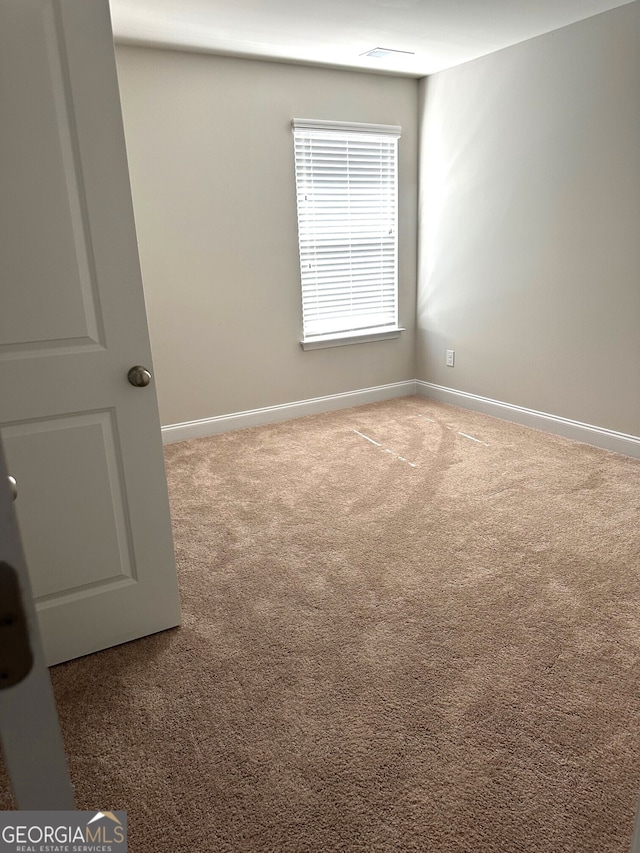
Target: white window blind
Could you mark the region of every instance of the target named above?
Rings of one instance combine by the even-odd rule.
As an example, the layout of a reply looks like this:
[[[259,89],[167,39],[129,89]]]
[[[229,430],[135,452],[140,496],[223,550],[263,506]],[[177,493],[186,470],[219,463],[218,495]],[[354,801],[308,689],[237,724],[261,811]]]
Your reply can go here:
[[[397,148],[401,128],[375,125],[342,124],[294,119],[293,124],[303,316],[303,342],[325,337],[390,331],[398,328],[397,267]]]

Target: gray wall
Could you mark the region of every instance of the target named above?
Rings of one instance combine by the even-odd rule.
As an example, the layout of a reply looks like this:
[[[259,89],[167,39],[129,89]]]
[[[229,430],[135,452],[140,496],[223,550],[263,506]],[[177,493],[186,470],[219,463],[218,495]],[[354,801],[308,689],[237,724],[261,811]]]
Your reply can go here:
[[[417,379],[635,435],[640,434],[640,8],[637,2],[420,81],[421,169],[419,210],[420,252],[418,294]],[[455,368],[445,367],[445,348],[456,350]]]
[[[411,379],[415,376],[414,355],[417,236],[417,161],[418,83],[414,80],[139,47],[117,46],[117,61],[141,260],[162,424],[171,424]],[[408,328],[401,339],[305,352],[300,348],[301,312],[291,121],[292,117],[394,124],[401,125],[399,238],[400,322]]]

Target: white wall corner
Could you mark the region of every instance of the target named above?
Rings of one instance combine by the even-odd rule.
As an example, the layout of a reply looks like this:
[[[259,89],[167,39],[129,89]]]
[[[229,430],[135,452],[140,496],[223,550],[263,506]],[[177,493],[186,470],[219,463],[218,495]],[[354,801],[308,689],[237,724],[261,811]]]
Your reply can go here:
[[[416,394],[425,397],[471,410],[568,438],[636,458],[640,458],[640,437],[610,430],[596,426],[476,395],[416,379]]]
[[[409,380],[305,400],[182,423],[168,425],[162,427],[162,439],[165,444],[213,435],[235,430],[302,417],[412,395],[416,394],[416,380]]]

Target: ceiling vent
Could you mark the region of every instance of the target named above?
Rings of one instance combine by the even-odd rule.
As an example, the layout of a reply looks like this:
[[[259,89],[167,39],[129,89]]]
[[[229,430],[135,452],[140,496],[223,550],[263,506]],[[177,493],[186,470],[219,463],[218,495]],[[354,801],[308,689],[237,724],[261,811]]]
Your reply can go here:
[[[414,52],[401,50],[383,48],[381,47],[377,47],[359,55],[363,56],[367,56],[375,58],[380,58],[388,56],[393,54],[410,55],[415,55]]]

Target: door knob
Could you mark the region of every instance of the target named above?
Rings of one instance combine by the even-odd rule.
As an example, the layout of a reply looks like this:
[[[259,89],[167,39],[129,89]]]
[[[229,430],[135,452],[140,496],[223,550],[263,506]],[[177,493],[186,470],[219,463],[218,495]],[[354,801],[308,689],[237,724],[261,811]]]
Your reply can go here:
[[[145,387],[150,383],[152,376],[149,370],[139,365],[131,368],[127,374],[130,384],[137,387]]]
[[[8,478],[11,493],[13,502],[17,499],[17,484],[16,479],[12,476],[8,474]]]

